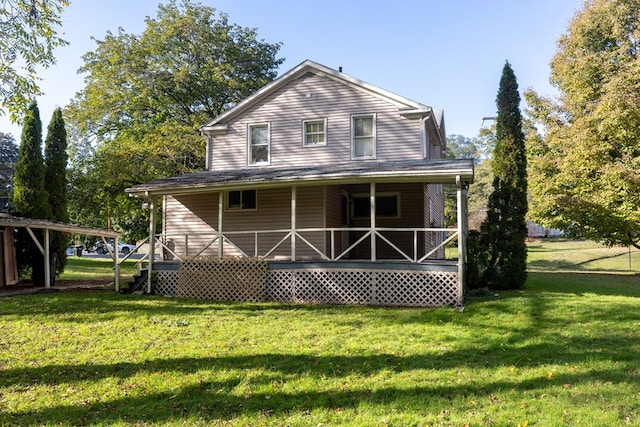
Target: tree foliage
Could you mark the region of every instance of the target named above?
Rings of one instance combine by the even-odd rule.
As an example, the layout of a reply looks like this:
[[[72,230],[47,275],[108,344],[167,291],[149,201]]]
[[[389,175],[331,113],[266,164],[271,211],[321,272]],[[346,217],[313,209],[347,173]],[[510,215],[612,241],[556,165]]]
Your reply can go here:
[[[41,219],[50,219],[51,213],[45,188],[45,171],[42,154],[42,126],[37,105],[35,101],[30,105],[25,117],[14,177],[13,205],[14,213],[23,217]],[[44,263],[42,254],[26,232],[21,228],[16,243],[18,266],[21,271],[31,267],[31,277],[34,283],[39,286],[44,286]],[[42,242],[42,233],[35,229],[34,233]]]
[[[278,66],[284,61],[275,57],[281,44],[270,44],[258,39],[256,31],[229,23],[226,14],[216,14],[215,9],[186,1],[178,3],[174,0],[165,5],[158,5],[157,18],[147,18],[145,31],[140,35],[127,34],[122,28],[115,34],[109,32],[103,40],[97,40],[97,49],[83,56],[84,64],[80,71],[85,74],[86,85],[64,112],[70,130],[73,156],[71,160],[76,171],[71,177],[72,189],[70,196],[78,214],[94,220],[89,225],[104,226],[112,223],[119,230],[127,232],[129,238],[142,238],[146,233],[144,217],[140,209],[140,201],[127,198],[124,188],[157,178],[203,170],[204,164],[205,142],[198,130],[200,126],[251,94],[276,77]]]
[[[67,156],[67,135],[61,109],[57,108],[53,112],[45,141],[45,188],[51,213],[50,219],[57,222],[69,222],[67,195],[67,180],[66,176]],[[66,250],[69,240],[67,236],[60,232],[51,232],[51,249],[56,255],[56,268],[58,272],[64,271],[66,260]]]
[[[493,190],[489,198],[487,209],[487,218],[481,223],[478,249],[486,253],[481,256],[471,256],[479,265],[478,279],[481,284],[500,289],[522,288],[526,280],[526,246],[527,182],[525,138],[522,128],[522,118],[519,107],[520,99],[516,77],[508,61],[504,66],[496,102],[498,110],[496,122],[496,142],[492,158]]]
[[[65,0],[0,0],[1,7],[0,12],[0,101],[2,106],[0,113],[9,112],[12,121],[18,121],[33,98],[41,93],[38,85],[37,66],[47,68],[55,64],[54,49],[68,43],[57,35],[57,27],[61,25],[60,15],[69,2]]]
[[[23,128],[14,177],[13,208],[15,213],[20,216],[29,218],[50,219],[51,214],[44,185],[45,179],[45,172],[42,151],[42,125],[39,114],[39,110],[36,102],[32,102],[25,116]]]
[[[12,135],[0,132],[0,211],[7,211],[9,201],[12,195],[13,181],[13,176],[18,155],[18,148]]]
[[[640,0],[592,0],[586,2],[570,23],[567,33],[560,38],[557,51],[551,63],[551,82],[560,93],[557,99],[545,98],[532,91],[526,93],[531,115],[544,126],[544,137],[530,140],[529,149],[531,204],[531,216],[538,222],[550,227],[560,228],[571,234],[603,242],[609,245],[633,245],[640,248],[640,90]]]
[[[445,158],[474,158],[474,181],[468,191],[469,227],[474,228],[479,228],[479,224],[486,215],[486,209],[489,195],[491,191],[491,156],[495,138],[493,132],[482,129],[478,137],[470,138],[460,135],[451,135],[447,137],[447,148]],[[457,200],[455,184],[446,184],[445,189],[445,225],[450,226],[457,222]]]

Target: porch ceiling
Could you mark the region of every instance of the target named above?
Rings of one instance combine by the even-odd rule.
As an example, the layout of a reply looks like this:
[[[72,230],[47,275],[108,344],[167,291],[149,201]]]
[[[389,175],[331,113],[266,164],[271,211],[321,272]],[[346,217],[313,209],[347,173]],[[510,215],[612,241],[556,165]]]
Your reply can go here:
[[[457,178],[467,183],[473,182],[474,165],[472,159],[448,159],[444,160],[416,160],[396,162],[376,162],[367,161],[304,167],[291,167],[287,168],[267,167],[246,168],[241,170],[210,171],[165,178],[125,189],[129,195],[139,197],[158,195],[179,194],[204,192],[223,189],[230,190],[250,187],[255,188],[278,187],[296,185],[330,185],[372,182],[405,182],[456,183]]]

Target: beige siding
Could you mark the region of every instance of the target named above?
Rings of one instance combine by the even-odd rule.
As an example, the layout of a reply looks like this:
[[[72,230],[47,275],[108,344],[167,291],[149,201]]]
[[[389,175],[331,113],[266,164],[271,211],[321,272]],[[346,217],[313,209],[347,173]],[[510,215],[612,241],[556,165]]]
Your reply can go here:
[[[205,194],[167,197],[165,204],[164,233],[168,236],[167,245],[182,255],[187,245],[189,255],[194,255],[216,235],[218,222],[218,192]],[[290,230],[291,224],[291,189],[287,188],[258,190],[258,208],[254,211],[224,211],[222,230],[232,243],[248,255],[252,256],[256,254],[256,234],[239,232],[262,230]],[[297,228],[320,228],[324,226],[324,212],[323,207],[324,199],[322,187],[305,187],[297,189],[297,209],[296,222]],[[257,242],[257,255],[263,255],[276,245],[288,232],[284,231],[275,231],[259,234]],[[303,242],[298,239],[296,252],[299,259],[319,258],[316,252]],[[307,232],[302,236],[323,251],[325,245],[325,237],[323,232]],[[272,258],[281,259],[289,259],[292,244],[288,240],[272,253]],[[237,255],[241,253],[231,245],[225,244],[224,255]],[[217,254],[218,246],[217,241],[204,254]]]
[[[228,134],[213,138],[211,165],[213,170],[227,170],[247,167],[247,126],[252,123],[270,123],[271,136],[271,167],[285,167],[351,161],[351,114],[376,113],[377,145],[377,160],[406,160],[422,158],[422,123],[420,119],[406,119],[399,116],[398,106],[327,78],[308,73],[268,97],[228,123]],[[327,146],[302,147],[302,120],[327,118]]]

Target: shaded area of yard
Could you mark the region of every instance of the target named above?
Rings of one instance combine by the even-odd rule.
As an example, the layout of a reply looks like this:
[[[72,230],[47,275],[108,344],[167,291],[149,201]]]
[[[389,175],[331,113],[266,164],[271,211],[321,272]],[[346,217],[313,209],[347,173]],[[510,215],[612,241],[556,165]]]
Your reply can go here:
[[[357,307],[293,306],[266,304],[226,304],[108,294],[70,293],[17,297],[0,301],[0,368],[1,425],[142,425],[310,425],[327,424],[348,425],[477,424],[541,425],[584,424],[616,425],[640,422],[640,344],[637,339],[640,311],[636,283],[623,284],[619,292],[596,293],[591,285],[575,285],[566,291],[547,285],[545,277],[532,273],[533,284],[523,292],[506,293],[472,300],[462,314],[450,309],[394,309]]]
[[[249,303],[239,304],[93,292],[27,295],[0,299],[0,425],[159,425],[166,426],[397,425],[640,425],[640,276],[629,274],[597,274],[554,269],[531,272],[524,291],[491,293],[469,299],[463,313],[450,308],[414,309],[344,306],[306,306]],[[542,242],[539,250],[553,260],[553,248]],[[555,259],[566,255],[562,249]]]

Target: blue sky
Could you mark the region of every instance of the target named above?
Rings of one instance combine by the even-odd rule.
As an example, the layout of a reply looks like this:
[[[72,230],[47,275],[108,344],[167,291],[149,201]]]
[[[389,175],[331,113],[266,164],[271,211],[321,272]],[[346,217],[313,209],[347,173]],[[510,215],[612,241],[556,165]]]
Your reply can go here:
[[[204,0],[200,2],[228,15],[231,23],[257,29],[258,37],[270,43],[283,42],[279,56],[287,59],[279,70],[282,74],[308,58],[334,69],[342,66],[345,73],[429,106],[445,109],[446,133],[476,137],[483,117],[496,115],[495,100],[502,69],[507,60],[511,63],[521,90],[532,88],[545,95],[554,95],[554,90],[549,84],[549,62],[556,51],[556,41],[565,32],[572,17],[582,7],[582,0],[406,0],[366,2],[359,0],[325,0],[321,2],[278,0]],[[156,15],[158,0],[73,0],[62,16],[64,37],[71,44],[56,51],[57,65],[40,73],[44,95],[37,99],[45,130],[55,106],[64,107],[83,86],[83,79],[76,71],[82,64],[81,55],[96,48],[91,36],[101,40],[109,29],[115,33],[120,26],[128,33],[139,34],[145,29],[144,17]],[[13,134],[19,143],[21,128],[10,123],[6,114],[0,118],[0,131]]]

